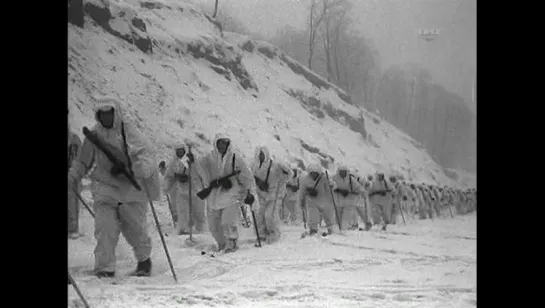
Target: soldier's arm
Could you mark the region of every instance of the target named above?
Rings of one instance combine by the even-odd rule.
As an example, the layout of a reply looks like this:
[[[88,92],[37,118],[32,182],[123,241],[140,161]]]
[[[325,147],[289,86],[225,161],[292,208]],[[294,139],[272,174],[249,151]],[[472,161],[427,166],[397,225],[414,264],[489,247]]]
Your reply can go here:
[[[164,175],[165,191],[167,192],[171,190],[175,183],[175,167],[176,163],[175,159],[171,159],[166,169],[165,176]]]
[[[353,191],[356,193],[360,195],[364,195],[365,191],[365,189],[363,185],[358,181],[356,180],[357,181],[352,181],[353,187]]]
[[[143,178],[150,178],[156,170],[156,165],[153,154],[151,145],[148,139],[130,122],[124,122],[124,128],[126,140],[128,147],[128,153],[131,159],[133,171],[136,177]]]
[[[95,148],[91,141],[85,138],[76,158],[73,162],[71,167],[69,171],[69,175],[75,182],[79,183],[81,180],[90,170],[93,167],[94,161]]]
[[[242,186],[247,193],[248,189],[250,193],[255,196],[256,194],[256,186],[254,177],[252,172],[246,162],[244,161],[239,153],[236,153],[235,159],[235,163],[237,167],[241,172],[237,176]]]

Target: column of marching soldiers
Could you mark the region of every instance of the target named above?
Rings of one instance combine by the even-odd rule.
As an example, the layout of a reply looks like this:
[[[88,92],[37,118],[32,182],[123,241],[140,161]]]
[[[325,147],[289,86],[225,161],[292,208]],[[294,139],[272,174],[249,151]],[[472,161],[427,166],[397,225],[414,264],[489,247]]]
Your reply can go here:
[[[370,175],[358,174],[344,165],[337,166],[335,173],[330,173],[319,164],[310,164],[305,170],[274,158],[265,145],[257,147],[253,158],[249,164],[228,135],[217,134],[212,143],[213,150],[199,157],[194,154],[189,144],[175,145],[170,158],[157,164],[154,151],[146,137],[123,114],[121,103],[116,98],[106,97],[98,100],[94,108],[96,124],[90,129],[84,128],[84,141],[69,131],[68,187],[69,211],[69,237],[73,239],[80,236],[78,229],[78,203],[83,203],[94,217],[96,239],[94,273],[98,278],[114,277],[116,268],[115,250],[121,232],[132,247],[138,266],[130,275],[150,277],[152,266],[150,257],[152,246],[146,224],[147,211],[151,207],[158,229],[160,227],[153,205],[153,201],[167,200],[177,234],[194,234],[209,231],[217,244],[217,251],[232,253],[238,250],[239,227],[252,228],[256,238],[256,246],[280,241],[282,225],[298,225],[305,228],[302,236],[314,236],[324,227],[322,236],[345,230],[369,231],[375,226],[383,231],[390,224],[413,222],[417,219],[431,219],[465,214],[476,210],[476,190],[410,182],[394,175],[386,177],[381,171]],[[91,178],[92,210],[80,196],[81,181],[84,176]],[[159,229],[164,248],[170,261],[162,233]],[[73,281],[69,273],[69,283]]]

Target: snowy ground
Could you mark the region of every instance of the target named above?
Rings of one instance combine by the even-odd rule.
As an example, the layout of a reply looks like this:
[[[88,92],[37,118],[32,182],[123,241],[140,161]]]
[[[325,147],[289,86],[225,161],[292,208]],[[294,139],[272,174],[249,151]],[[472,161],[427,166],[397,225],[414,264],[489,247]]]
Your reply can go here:
[[[260,248],[253,248],[254,237],[250,229],[241,228],[241,248],[234,254],[213,258],[200,255],[201,250],[211,245],[213,240],[209,233],[196,235],[197,247],[188,247],[185,243],[186,236],[174,236],[166,204],[155,204],[158,213],[178,278],[177,285],[173,280],[151,213],[147,216],[154,245],[152,258],[154,266],[153,276],[149,278],[126,277],[122,276],[136,267],[129,245],[122,238],[117,249],[119,278],[98,280],[86,272],[93,268],[93,254],[94,244],[92,219],[88,213],[82,211],[80,228],[85,237],[69,242],[69,268],[92,307],[270,307],[476,307],[476,214],[428,220],[410,220],[406,227],[401,224],[391,226],[387,232],[373,230],[369,232],[346,231],[344,235],[299,239],[304,226],[284,226],[282,239],[278,243]],[[69,286],[69,307],[84,307],[73,289]],[[90,194],[86,191],[83,198],[89,200]]]

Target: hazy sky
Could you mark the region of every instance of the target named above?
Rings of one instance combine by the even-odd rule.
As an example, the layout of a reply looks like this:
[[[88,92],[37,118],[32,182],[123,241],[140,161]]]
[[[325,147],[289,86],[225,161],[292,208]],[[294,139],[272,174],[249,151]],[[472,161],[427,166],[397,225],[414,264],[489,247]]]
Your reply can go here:
[[[375,41],[379,51],[383,68],[395,63],[414,62],[420,63],[429,68],[436,81],[471,101],[471,91],[476,73],[476,0],[353,0],[354,6],[352,18],[356,20],[356,28]],[[253,31],[261,33],[266,36],[272,36],[281,28],[287,25],[299,28],[306,27],[307,12],[306,7],[310,0],[219,0],[219,15],[222,7],[226,6]],[[417,34],[417,28],[439,28],[441,32],[436,40],[429,43],[419,38]],[[200,0],[205,3],[213,4],[215,0]]]

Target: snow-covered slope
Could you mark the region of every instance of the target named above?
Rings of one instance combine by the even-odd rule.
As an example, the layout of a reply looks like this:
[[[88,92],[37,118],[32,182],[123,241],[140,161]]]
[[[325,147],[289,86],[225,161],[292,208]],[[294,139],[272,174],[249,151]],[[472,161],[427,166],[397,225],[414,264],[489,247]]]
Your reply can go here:
[[[406,178],[421,182],[456,185],[430,157],[417,142],[391,125],[352,103],[343,91],[330,84],[268,43],[251,41],[246,37],[233,33],[222,33],[210,17],[189,1],[140,1],[134,0],[116,1],[84,0],[86,13],[84,30],[69,24],[69,101],[71,112],[70,122],[74,130],[81,134],[81,128],[92,123],[91,105],[96,95],[113,95],[121,98],[130,116],[153,142],[160,160],[169,157],[166,150],[177,140],[194,141],[198,153],[203,153],[210,149],[210,141],[218,130],[229,134],[248,159],[257,145],[266,144],[276,158],[306,166],[313,162],[318,162],[332,170],[340,163],[347,164],[365,175],[379,170],[402,175]]]

